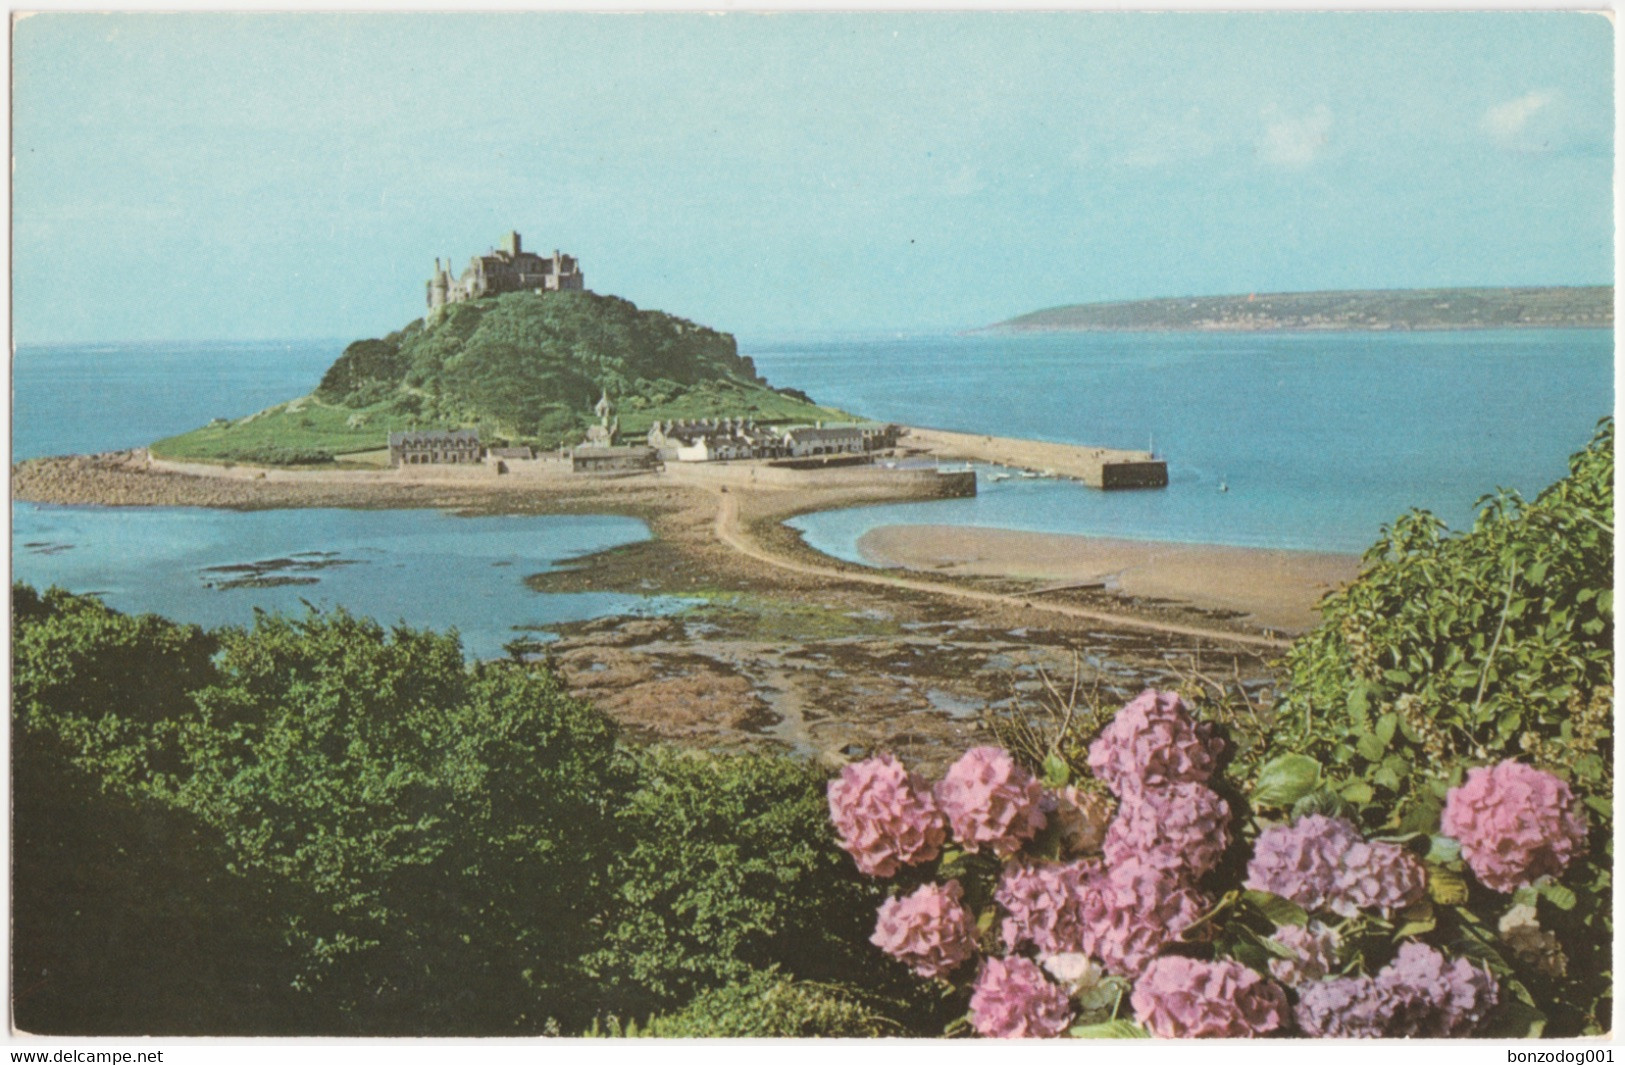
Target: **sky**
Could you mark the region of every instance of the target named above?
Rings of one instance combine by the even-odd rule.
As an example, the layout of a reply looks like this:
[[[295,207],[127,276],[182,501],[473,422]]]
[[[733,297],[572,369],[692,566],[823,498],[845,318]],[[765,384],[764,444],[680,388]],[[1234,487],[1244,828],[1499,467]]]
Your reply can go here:
[[[1194,13],[538,14],[53,14],[18,20],[13,33],[13,327],[18,342],[377,336],[418,318],[435,256],[464,265],[515,228],[529,248],[578,256],[589,288],[743,335],[967,328],[1053,305],[1107,300],[1311,289],[1612,283],[1613,29],[1604,17],[1572,13]]]

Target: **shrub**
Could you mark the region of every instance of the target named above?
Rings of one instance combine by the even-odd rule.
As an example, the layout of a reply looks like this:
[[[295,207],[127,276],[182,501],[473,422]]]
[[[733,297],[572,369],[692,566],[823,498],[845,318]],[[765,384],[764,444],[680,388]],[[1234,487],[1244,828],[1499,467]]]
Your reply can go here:
[[[864,1003],[856,994],[838,985],[800,981],[774,971],[756,971],[739,982],[699,993],[691,1003],[674,1013],[653,1018],[638,1035],[657,1038],[806,1038],[814,1037],[869,1038],[903,1034],[898,1024]]]
[[[607,1003],[622,1016],[644,1015],[683,1003],[702,990],[746,978],[753,970],[775,965],[801,979],[853,979],[866,968],[867,939],[880,893],[855,873],[846,857],[828,848],[822,774],[806,764],[779,757],[752,755],[715,756],[654,747],[639,754],[639,785],[617,816],[625,843],[611,874],[618,885],[607,920],[605,944],[589,961],[608,991]],[[882,986],[896,988],[901,982],[882,979]]]

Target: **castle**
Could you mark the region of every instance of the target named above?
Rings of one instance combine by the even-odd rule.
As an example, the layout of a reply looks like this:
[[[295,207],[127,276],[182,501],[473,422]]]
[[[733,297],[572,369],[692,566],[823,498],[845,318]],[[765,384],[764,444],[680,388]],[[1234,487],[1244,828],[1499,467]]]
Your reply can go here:
[[[476,299],[487,295],[526,290],[547,291],[584,289],[584,279],[577,260],[556,250],[548,258],[523,250],[520,233],[509,231],[500,247],[483,256],[475,256],[459,278],[453,279],[450,272],[451,260],[436,259],[434,275],[427,283],[427,303],[432,312],[447,305]]]

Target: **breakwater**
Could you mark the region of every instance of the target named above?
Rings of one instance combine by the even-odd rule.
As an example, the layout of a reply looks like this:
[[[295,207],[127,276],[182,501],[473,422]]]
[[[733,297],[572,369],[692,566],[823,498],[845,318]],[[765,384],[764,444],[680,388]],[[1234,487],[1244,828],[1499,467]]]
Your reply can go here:
[[[901,441],[903,447],[928,453],[940,459],[982,462],[1071,478],[1092,487],[1106,489],[1164,487],[1168,484],[1167,463],[1150,452],[1071,445],[914,427],[909,427]]]

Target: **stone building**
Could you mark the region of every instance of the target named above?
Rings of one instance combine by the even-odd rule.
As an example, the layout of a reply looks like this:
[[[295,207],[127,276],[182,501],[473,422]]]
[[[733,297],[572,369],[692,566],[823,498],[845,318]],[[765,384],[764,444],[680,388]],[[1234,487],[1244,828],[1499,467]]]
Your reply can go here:
[[[461,429],[452,431],[414,431],[389,433],[388,440],[391,466],[458,463],[478,463],[482,455],[477,429]]]
[[[837,454],[859,454],[887,449],[896,446],[900,428],[894,424],[874,422],[858,422],[828,425],[821,423],[815,426],[796,426],[785,430],[783,436],[787,453],[793,457],[802,457]]]
[[[427,304],[433,312],[447,305],[505,292],[576,290],[584,290],[584,278],[576,259],[555,250],[550,257],[523,251],[520,233],[509,231],[499,247],[482,256],[474,256],[460,277],[452,278],[450,257],[443,264],[437,257],[434,274],[427,283]]]
[[[584,446],[573,449],[571,455],[573,473],[611,473],[654,469],[656,462],[655,450],[645,446]]]
[[[753,419],[738,418],[656,421],[649,431],[646,442],[665,460],[692,461],[708,461],[777,458],[788,454],[779,435],[769,428],[757,426]]]

